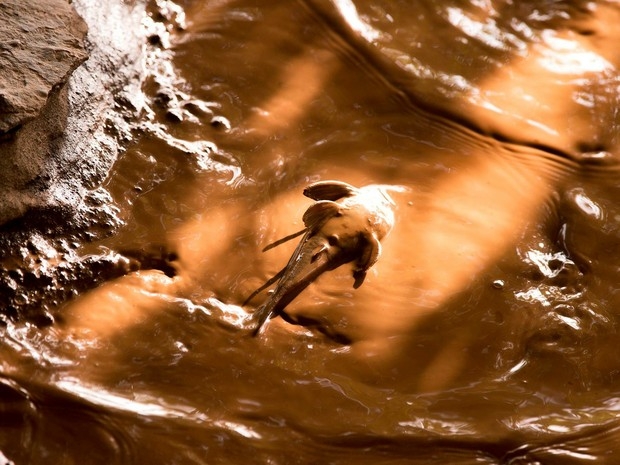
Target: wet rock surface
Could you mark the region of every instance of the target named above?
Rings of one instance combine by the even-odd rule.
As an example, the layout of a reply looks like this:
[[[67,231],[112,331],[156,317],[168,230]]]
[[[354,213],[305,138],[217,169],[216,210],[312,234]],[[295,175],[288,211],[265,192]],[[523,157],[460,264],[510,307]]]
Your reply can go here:
[[[0,187],[4,200],[0,209],[0,224],[22,215],[35,204],[41,203],[44,196],[39,194],[54,183],[54,170],[50,162],[61,149],[68,113],[66,82],[71,74],[89,56],[85,47],[86,25],[70,4],[64,0],[26,1],[10,1],[0,4],[0,20],[3,26],[0,32],[0,136]]]
[[[66,82],[69,76],[87,57],[84,41],[87,29],[85,23],[66,0],[5,0],[0,5],[0,20],[4,26],[0,30],[0,112],[0,132],[4,133],[17,127],[38,116],[46,105],[49,94]]]
[[[140,39],[144,5],[140,2],[105,2],[98,6],[84,2],[49,1],[32,8],[29,2],[10,2],[1,8],[12,18],[4,33],[8,44],[21,44],[20,48],[3,54],[7,60],[3,69],[3,95],[8,96],[13,106],[3,108],[4,122],[0,151],[0,189],[5,200],[0,208],[0,224],[47,212],[59,213],[59,222],[66,223],[67,217],[76,214],[88,190],[97,187],[104,179],[128,135],[127,123],[140,111],[140,89],[143,72],[141,68],[144,41]]]
[[[146,251],[139,249],[118,252],[89,244],[113,235],[125,223],[116,201],[130,202],[144,187],[133,186],[118,199],[113,197],[103,183],[120,153],[141,134],[150,133],[185,153],[197,150],[206,155],[211,149],[210,145],[195,147],[168,136],[165,129],[152,122],[155,115],[178,114],[181,120],[194,117],[185,107],[197,108],[200,113],[211,112],[205,103],[194,99],[179,89],[182,85],[169,68],[168,31],[184,27],[183,11],[170,2],[132,2],[112,1],[95,5],[85,0],[76,0],[70,5],[64,1],[58,2],[81,27],[80,49],[83,56],[52,89],[36,115],[0,137],[0,187],[4,200],[0,208],[0,246],[3,252],[0,262],[0,306],[3,318],[29,320],[44,324],[54,321],[49,310],[99,283],[142,268],[156,268],[173,275],[170,253],[164,247]],[[28,2],[0,6],[11,11],[15,30],[36,28],[36,18],[20,19],[29,15]],[[148,107],[153,95],[154,108]]]
[[[129,121],[139,110],[140,104],[129,105],[122,92],[132,92],[141,85],[142,42],[138,37],[144,6],[110,2],[95,7],[79,1],[70,3],[65,0],[9,1],[0,4],[0,18],[6,26],[1,29],[0,78],[0,189],[3,199],[0,209],[0,241],[3,251],[0,273],[0,303],[4,316],[17,316],[16,308],[32,309],[36,319],[45,320],[45,309],[39,306],[43,294],[57,302],[70,297],[71,288],[79,289],[78,276],[89,275],[85,282],[91,283],[95,276],[111,276],[94,263],[100,261],[106,268],[125,269],[114,254],[83,260],[73,252],[78,242],[110,234],[121,222],[110,202],[109,193],[97,187],[103,181],[123,144],[122,132],[127,139]]]

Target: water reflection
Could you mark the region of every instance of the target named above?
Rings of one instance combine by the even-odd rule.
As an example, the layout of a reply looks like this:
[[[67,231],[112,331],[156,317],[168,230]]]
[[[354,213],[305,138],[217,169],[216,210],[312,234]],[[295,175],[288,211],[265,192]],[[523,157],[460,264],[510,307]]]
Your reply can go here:
[[[246,463],[249,456],[261,463],[580,463],[593,460],[612,464],[618,436],[616,283],[618,240],[616,141],[617,77],[613,21],[619,11],[610,3],[541,3],[462,2],[417,4],[312,1],[255,5],[241,1],[184,1],[186,23],[165,30],[163,84],[144,90],[150,104],[142,121],[135,123],[143,135],[128,150],[105,185],[121,209],[126,225],[113,237],[82,247],[78,254],[106,248],[149,265],[82,294],[57,310],[57,324],[45,329],[11,323],[4,331],[1,405],[12,420],[2,435],[20,438],[16,446],[3,438],[0,447],[8,459],[24,463],[46,457],[78,461],[90,450],[100,450],[101,463]],[[337,179],[356,185],[377,183],[408,186],[396,194],[396,227],[384,241],[382,255],[359,290],[351,287],[350,268],[327,273],[286,308],[292,316],[319,322],[322,332],[274,319],[260,339],[248,337],[246,297],[287,262],[295,243],[262,252],[264,246],[299,229],[310,201],[300,194],[305,185],[321,179]],[[64,450],[65,438],[79,433],[80,441]]]

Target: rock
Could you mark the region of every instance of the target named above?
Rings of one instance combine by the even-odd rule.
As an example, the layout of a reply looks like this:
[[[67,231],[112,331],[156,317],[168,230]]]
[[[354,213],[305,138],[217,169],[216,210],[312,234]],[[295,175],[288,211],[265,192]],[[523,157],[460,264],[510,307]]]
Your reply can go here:
[[[36,117],[46,104],[50,93],[65,83],[70,75],[87,57],[84,42],[86,31],[86,25],[66,0],[3,0],[0,4],[0,71],[0,133],[4,133],[13,129]]]
[[[5,24],[0,31],[0,149],[0,225],[30,216],[52,219],[60,224],[69,222],[79,211],[89,190],[96,188],[106,176],[119,151],[119,140],[128,135],[127,120],[141,108],[140,87],[143,81],[142,58],[144,43],[141,24],[145,9],[143,1],[110,0],[105,2],[54,0],[3,0],[0,4],[0,19]]]
[[[91,58],[75,71],[69,81],[69,114],[64,142],[60,156],[72,169],[67,175],[69,189],[76,180],[89,190],[95,187],[106,177],[124,143],[131,138],[131,125],[145,105],[145,97],[141,89],[146,77],[144,65],[144,49],[146,41],[142,23],[146,15],[144,1],[107,0],[103,2],[93,2],[89,0],[73,0],[73,5],[88,25],[87,45]]]
[[[169,137],[168,143],[178,150],[205,153],[211,148],[197,143],[191,144],[171,138],[156,124],[148,124],[154,113],[149,106],[153,96],[142,91],[151,87],[154,94],[161,93],[162,86],[151,83],[165,82],[175,105],[192,105],[192,111],[210,111],[206,104],[184,94],[173,85],[177,80],[173,73],[156,79],[152,73],[170,69],[171,54],[148,41],[154,34],[145,24],[151,24],[164,38],[168,30],[181,28],[179,10],[170,18],[157,10],[161,6],[175,6],[170,2],[149,2],[154,11],[147,11],[146,0],[108,0],[101,2],[74,0],[71,5],[89,28],[83,42],[89,58],[51,89],[38,112],[10,130],[0,134],[0,261],[0,324],[8,319],[23,319],[43,324],[53,321],[52,311],[79,291],[90,289],[105,280],[120,276],[136,269],[155,267],[169,274],[173,272],[173,254],[155,251],[144,254],[127,251],[120,254],[93,247],[84,253],[81,246],[114,234],[122,225],[122,214],[102,182],[108,175],[119,154],[137,133],[139,137],[151,128],[156,137]],[[29,4],[14,0],[15,4],[24,5],[22,16],[30,16]]]

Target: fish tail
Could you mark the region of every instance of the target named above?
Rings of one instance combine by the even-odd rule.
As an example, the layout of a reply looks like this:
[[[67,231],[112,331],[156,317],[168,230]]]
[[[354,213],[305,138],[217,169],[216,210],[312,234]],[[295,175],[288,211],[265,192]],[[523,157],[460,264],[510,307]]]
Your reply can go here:
[[[273,315],[273,311],[269,302],[262,305],[255,311],[253,315],[256,319],[255,326],[252,331],[252,336],[255,337],[261,334],[264,328],[264,325],[268,319]]]

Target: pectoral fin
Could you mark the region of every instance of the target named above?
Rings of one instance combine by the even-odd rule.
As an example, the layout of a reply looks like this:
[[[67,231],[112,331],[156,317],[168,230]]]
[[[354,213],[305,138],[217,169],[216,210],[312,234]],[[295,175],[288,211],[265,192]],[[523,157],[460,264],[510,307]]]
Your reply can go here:
[[[304,195],[315,200],[329,200],[334,201],[344,197],[347,197],[353,195],[357,192],[356,188],[346,183],[338,181],[319,181],[306,187],[303,192]]]
[[[315,230],[319,228],[330,218],[339,214],[341,206],[334,202],[326,200],[321,200],[310,206],[303,215],[303,221],[305,226],[311,230]]]
[[[358,288],[363,282],[365,278],[367,270],[377,262],[381,252],[381,245],[377,238],[373,235],[368,235],[366,243],[359,258],[357,259],[356,264],[353,274],[355,280],[354,284],[354,288]]]
[[[359,288],[363,283],[365,279],[366,275],[366,270],[354,270],[353,272],[354,282],[353,286],[355,290],[356,289]]]
[[[304,229],[284,237],[264,247],[262,251],[265,252],[283,243],[293,239],[305,233],[307,229]]]

